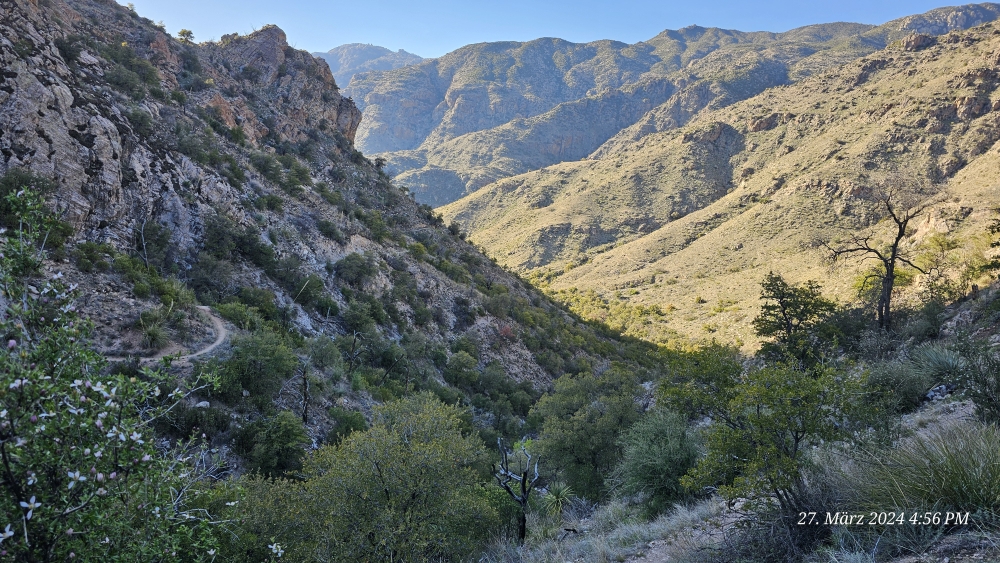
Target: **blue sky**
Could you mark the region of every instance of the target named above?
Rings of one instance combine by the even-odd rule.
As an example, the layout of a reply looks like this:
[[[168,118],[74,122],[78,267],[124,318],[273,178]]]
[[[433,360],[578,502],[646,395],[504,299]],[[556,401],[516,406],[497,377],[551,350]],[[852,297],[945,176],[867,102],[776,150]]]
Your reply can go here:
[[[860,0],[818,1],[788,0],[506,0],[502,2],[477,0],[282,0],[132,0],[140,14],[155,21],[163,21],[172,35],[184,27],[194,32],[196,41],[211,40],[232,32],[247,33],[272,22],[286,31],[290,45],[310,51],[324,51],[345,43],[371,43],[393,49],[403,49],[425,57],[437,57],[466,44],[489,41],[510,40],[524,41],[541,37],[557,37],[576,42],[613,39],[631,43],[647,39],[666,29],[675,29],[693,24],[751,31],[782,31],[808,24],[844,21],[876,24],[943,6],[940,0]]]

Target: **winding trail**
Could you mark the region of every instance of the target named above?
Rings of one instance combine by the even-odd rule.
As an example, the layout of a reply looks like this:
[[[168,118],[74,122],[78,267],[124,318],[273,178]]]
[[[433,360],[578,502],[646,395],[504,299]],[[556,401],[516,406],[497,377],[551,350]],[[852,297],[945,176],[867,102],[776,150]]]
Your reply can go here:
[[[225,342],[230,333],[225,326],[222,319],[215,315],[208,306],[198,306],[197,308],[208,316],[212,323],[216,336],[215,341],[199,350],[189,354],[174,357],[173,365],[190,363],[190,361],[213,351]],[[173,355],[176,352],[182,349],[179,345],[173,344],[158,352],[154,356],[138,357],[134,356],[128,357],[105,357],[110,361],[125,361],[131,358],[137,358],[140,363],[156,362],[169,355]]]

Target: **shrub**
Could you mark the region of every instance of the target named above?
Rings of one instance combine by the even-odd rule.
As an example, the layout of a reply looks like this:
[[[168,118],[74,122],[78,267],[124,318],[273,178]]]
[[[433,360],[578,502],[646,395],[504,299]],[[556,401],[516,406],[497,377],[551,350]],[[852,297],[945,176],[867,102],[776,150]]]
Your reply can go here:
[[[358,253],[354,252],[346,256],[335,264],[335,269],[338,276],[349,284],[355,286],[359,286],[374,276],[377,271],[376,265],[373,260]]]
[[[860,460],[848,469],[845,486],[852,490],[853,503],[860,509],[921,511],[931,509],[940,511],[1000,513],[1000,449],[996,448],[1000,440],[1000,430],[995,425],[972,422],[957,422],[923,435],[918,435],[903,442],[897,447],[861,456]]]
[[[305,455],[305,448],[311,443],[300,418],[288,411],[282,411],[273,417],[256,421],[240,431],[233,443],[234,451],[245,458],[250,470],[270,478],[279,477],[297,473],[302,469],[302,461]]]
[[[220,393],[225,400],[232,402],[240,400],[243,390],[249,391],[249,401],[260,409],[265,410],[272,408],[271,402],[274,394],[280,389],[282,383],[294,374],[299,364],[298,359],[280,336],[268,330],[262,330],[247,336],[233,338],[233,349],[230,357],[221,364]]]
[[[562,471],[568,485],[584,498],[597,499],[606,491],[605,478],[609,476],[620,458],[621,449],[617,442],[618,436],[640,417],[635,400],[638,392],[638,382],[634,373],[622,366],[616,365],[597,376],[586,373],[562,376],[556,380],[554,390],[543,396],[533,408],[529,417],[541,421],[539,446],[549,465]]]
[[[317,228],[323,236],[340,244],[345,244],[346,239],[342,231],[332,222],[325,220],[321,220],[317,222]]]
[[[647,413],[619,439],[619,445],[622,449],[622,458],[615,474],[626,494],[644,494],[647,512],[652,516],[663,512],[673,504],[686,498],[687,493],[680,482],[681,477],[693,467],[699,455],[696,444],[687,427],[687,422],[682,415],[660,408]]]
[[[247,494],[241,504],[244,508],[247,526],[259,537],[272,537],[288,549],[289,560],[318,560],[336,562],[371,561],[462,561],[482,547],[498,524],[497,514],[484,497],[474,466],[483,457],[482,443],[462,433],[461,410],[444,405],[425,393],[377,408],[371,429],[353,433],[336,446],[323,446],[307,463],[302,484],[274,483],[258,480],[247,481]]]
[[[326,442],[330,444],[338,444],[354,432],[363,431],[368,430],[368,425],[363,414],[360,412],[348,410],[341,407],[330,407],[328,413],[331,419],[335,424],[334,428],[330,431],[327,437]]]
[[[464,388],[469,388],[477,382],[479,378],[479,374],[476,368],[478,361],[465,351],[459,351],[451,356],[443,373],[446,382],[454,386]]]
[[[960,342],[959,349],[966,362],[953,380],[967,397],[971,399],[975,405],[977,416],[982,420],[987,422],[1000,423],[1000,359],[994,351],[987,347],[965,339]],[[947,365],[953,365],[950,361]]]
[[[890,361],[875,364],[870,368],[865,381],[865,385],[870,395],[869,400],[882,408],[886,408],[894,412],[908,412],[918,407],[927,392],[932,386],[933,380],[925,375],[917,366],[909,362]]]

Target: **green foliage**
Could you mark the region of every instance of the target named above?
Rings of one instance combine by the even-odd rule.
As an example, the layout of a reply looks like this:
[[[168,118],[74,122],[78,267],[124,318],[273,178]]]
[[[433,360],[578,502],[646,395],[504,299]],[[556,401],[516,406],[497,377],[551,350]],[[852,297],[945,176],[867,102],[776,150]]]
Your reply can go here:
[[[332,222],[325,220],[319,220],[316,225],[318,230],[323,236],[340,244],[344,244],[346,242],[346,238],[343,232]]]
[[[362,285],[377,273],[377,268],[373,260],[358,253],[352,252],[336,263],[335,268],[337,275],[346,282],[351,285],[356,287]]]
[[[301,419],[291,412],[284,410],[273,417],[256,421],[242,429],[237,435],[233,443],[233,448],[236,453],[244,457],[250,470],[270,478],[297,475],[301,470],[306,448],[310,443]]]
[[[671,411],[661,408],[645,413],[642,418],[621,436],[619,443],[622,449],[621,461],[615,472],[625,494],[644,494],[644,503],[649,516],[664,512],[677,502],[684,500],[689,495],[679,481],[696,463],[699,451],[688,427],[685,418]]]
[[[824,352],[821,342],[831,340],[834,335],[824,322],[836,309],[834,303],[822,297],[819,284],[811,280],[800,286],[791,286],[781,276],[770,272],[762,282],[762,300],[761,313],[752,321],[757,336],[774,339],[773,343],[764,346],[762,354],[778,357],[785,356],[811,365],[820,359]]]
[[[329,409],[328,413],[331,419],[335,424],[334,428],[330,431],[327,437],[326,442],[330,444],[338,444],[345,438],[349,436],[354,432],[362,432],[368,430],[368,425],[362,413],[357,411],[352,411],[336,406]]]
[[[476,369],[478,361],[465,351],[459,351],[451,356],[448,361],[447,366],[443,372],[443,376],[448,383],[456,387],[464,388],[468,388],[478,381],[479,377],[479,373]]]
[[[137,56],[133,50],[125,43],[113,43],[99,47],[101,56],[114,63],[111,70],[105,74],[105,78],[112,86],[138,100],[145,97],[147,87],[158,87],[160,78],[156,68],[148,61]]]
[[[202,303],[213,304],[223,301],[235,292],[233,281],[233,266],[229,261],[221,260],[206,252],[201,252],[197,261],[187,274],[187,284]]]
[[[858,382],[829,369],[820,369],[812,373],[781,365],[754,368],[745,373],[737,365],[735,353],[716,348],[694,356],[695,370],[675,372],[672,381],[664,382],[660,389],[665,404],[688,409],[688,413],[711,417],[714,421],[706,437],[707,454],[682,481],[685,486],[694,489],[719,485],[719,493],[728,499],[747,498],[752,506],[765,507],[776,501],[784,512],[795,510],[800,504],[804,486],[802,472],[806,452],[813,445],[841,438],[849,420],[851,401],[859,394]],[[702,356],[708,365],[699,365]]]
[[[851,466],[846,477],[853,503],[860,509],[886,511],[891,510],[922,511],[926,510],[992,513],[1000,514],[1000,451],[996,446],[1000,441],[1000,431],[995,425],[972,422],[951,423],[941,429],[913,437],[893,448],[860,455],[860,462]]]
[[[584,373],[562,376],[556,380],[554,390],[544,395],[531,410],[530,417],[540,421],[539,447],[549,466],[560,470],[568,484],[580,495],[590,499],[598,499],[606,490],[605,478],[609,476],[620,458],[621,446],[616,442],[619,434],[629,428],[641,416],[635,401],[639,388],[635,373],[623,366],[616,365],[598,375]]]
[[[134,131],[141,139],[147,139],[154,133],[154,126],[152,118],[149,113],[138,108],[128,111],[126,115]]]
[[[271,409],[273,396],[280,388],[283,382],[293,376],[299,365],[299,360],[281,336],[269,330],[261,330],[246,336],[233,337],[231,356],[220,365],[220,388],[219,393],[223,399],[231,403],[241,400],[243,390],[248,391],[250,403],[264,411]]]
[[[272,537],[286,548],[289,560],[316,560],[337,562],[461,560],[483,546],[498,523],[496,511],[488,502],[474,468],[484,454],[481,442],[461,433],[461,413],[457,408],[444,405],[425,393],[377,408],[371,429],[353,433],[336,446],[324,446],[307,460],[303,482],[250,480],[246,483],[247,495],[240,505],[245,512],[246,527],[260,537]]]
[[[917,408],[928,391],[933,385],[934,380],[926,376],[924,372],[911,362],[888,361],[872,364],[864,383],[869,395],[868,399],[877,408],[885,409],[891,412],[902,413],[911,411]]]
[[[195,468],[180,460],[185,455],[177,450],[164,457],[156,447],[151,425],[191,391],[210,385],[209,380],[194,378],[181,387],[166,373],[146,369],[134,376],[121,371],[103,372],[104,359],[86,346],[92,326],[70,307],[73,294],[58,278],[32,280],[41,298],[28,298],[28,280],[15,274],[21,253],[32,252],[39,230],[29,214],[16,238],[4,241],[0,258],[0,290],[6,298],[14,297],[0,323],[5,342],[0,358],[0,456],[3,460],[4,476],[0,483],[0,518],[4,518],[3,558],[13,561],[60,561],[72,559],[120,562],[142,560],[209,561],[208,551],[216,546],[208,521],[192,505],[197,493],[190,489]],[[177,389],[165,397],[163,391]]]
[[[955,374],[950,380],[959,387],[964,395],[972,400],[976,408],[976,413],[980,420],[1000,425],[1000,359],[995,352],[983,344],[965,338],[959,341],[958,350],[961,354],[961,361],[952,361],[945,365],[954,366],[942,373]]]

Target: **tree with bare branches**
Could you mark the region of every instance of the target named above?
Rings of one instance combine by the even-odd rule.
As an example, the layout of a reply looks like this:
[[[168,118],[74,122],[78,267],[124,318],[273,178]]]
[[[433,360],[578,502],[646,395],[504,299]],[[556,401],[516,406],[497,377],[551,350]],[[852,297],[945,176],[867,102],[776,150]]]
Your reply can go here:
[[[518,527],[518,541],[520,545],[524,544],[526,537],[526,516],[530,494],[539,478],[538,465],[540,456],[534,459],[533,476],[532,475],[532,462],[533,456],[528,452],[524,440],[519,444],[520,454],[512,471],[509,453],[503,446],[502,439],[498,437],[497,444],[501,457],[499,466],[493,465],[493,474],[499,486],[503,488],[520,507]]]
[[[876,269],[866,276],[865,285],[874,282],[879,288],[875,314],[880,328],[887,329],[891,326],[892,318],[891,312],[892,294],[897,277],[896,269],[901,263],[925,274],[929,272],[916,264],[909,250],[903,245],[904,239],[912,234],[911,222],[928,208],[930,201],[919,202],[917,191],[905,192],[894,179],[891,184],[877,190],[874,196],[879,207],[883,209],[893,224],[894,230],[889,243],[882,243],[874,228],[862,233],[852,234],[843,246],[834,247],[825,242],[821,243],[830,253],[833,260],[854,256],[860,256],[862,260],[877,260]]]

